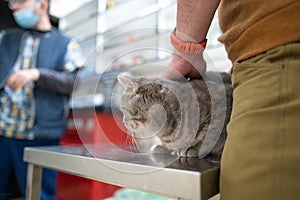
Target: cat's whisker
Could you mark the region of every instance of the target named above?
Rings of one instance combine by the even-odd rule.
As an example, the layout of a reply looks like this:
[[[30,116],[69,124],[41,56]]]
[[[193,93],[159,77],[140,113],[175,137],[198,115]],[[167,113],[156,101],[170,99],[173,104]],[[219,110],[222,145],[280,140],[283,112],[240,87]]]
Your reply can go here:
[[[137,151],[139,148],[137,141],[136,141],[134,136],[135,134],[134,132],[130,131],[131,134],[128,134],[126,138],[126,143],[130,145],[134,151]]]
[[[136,133],[132,132],[133,134],[132,138],[132,142],[136,151],[137,150],[140,148],[138,143],[135,138],[135,134]]]
[[[132,140],[134,144],[135,148],[135,150],[139,150],[138,151],[142,149],[143,149],[143,144],[138,142],[137,138],[139,138],[135,132],[132,132]]]
[[[134,146],[132,141],[132,137],[128,135],[127,134],[126,140],[126,144],[128,144],[130,148],[131,146],[133,150],[134,148]]]

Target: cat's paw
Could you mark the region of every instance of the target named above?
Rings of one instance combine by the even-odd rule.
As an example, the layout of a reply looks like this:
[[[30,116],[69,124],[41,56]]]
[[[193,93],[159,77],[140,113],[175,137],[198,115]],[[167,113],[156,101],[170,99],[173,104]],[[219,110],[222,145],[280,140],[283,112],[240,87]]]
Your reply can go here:
[[[156,154],[173,154],[175,153],[171,150],[162,145],[154,145],[150,148],[150,152]]]
[[[199,155],[198,149],[194,147],[191,147],[187,149],[179,149],[177,152],[177,156],[182,157],[198,157]]]

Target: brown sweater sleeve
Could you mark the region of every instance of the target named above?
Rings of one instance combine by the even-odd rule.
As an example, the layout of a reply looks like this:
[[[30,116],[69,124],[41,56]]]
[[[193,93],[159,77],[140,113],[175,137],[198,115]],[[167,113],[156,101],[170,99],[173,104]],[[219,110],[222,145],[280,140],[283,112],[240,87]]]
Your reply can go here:
[[[225,45],[228,55],[232,62],[239,61],[249,58],[276,47],[293,42],[300,41],[300,22],[299,18],[300,2],[299,0],[285,0],[265,1],[255,0],[250,1],[222,0],[219,9],[219,17],[220,27],[223,33],[218,39]]]

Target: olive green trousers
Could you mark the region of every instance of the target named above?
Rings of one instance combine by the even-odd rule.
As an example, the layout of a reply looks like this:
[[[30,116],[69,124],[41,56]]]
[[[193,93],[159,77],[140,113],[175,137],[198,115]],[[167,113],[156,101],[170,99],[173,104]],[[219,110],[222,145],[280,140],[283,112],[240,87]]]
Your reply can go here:
[[[233,87],[234,87],[232,116],[227,128],[228,132],[228,136],[221,161],[220,186],[220,196],[222,200],[295,200],[300,199],[300,43],[294,43],[275,48],[252,58],[239,63],[234,63],[233,74]]]

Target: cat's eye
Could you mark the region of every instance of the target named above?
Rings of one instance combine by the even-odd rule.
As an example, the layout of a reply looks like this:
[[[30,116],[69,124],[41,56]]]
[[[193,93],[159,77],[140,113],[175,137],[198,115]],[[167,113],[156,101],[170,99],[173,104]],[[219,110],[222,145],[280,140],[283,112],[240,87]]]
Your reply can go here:
[[[125,107],[121,107],[121,111],[122,111],[126,112],[126,108]]]
[[[137,115],[138,113],[138,111],[136,110],[132,110],[128,112],[132,115]]]
[[[121,107],[122,112],[125,114],[129,114],[134,116],[138,114],[138,111],[136,110],[132,110],[127,108],[129,107],[124,108],[126,107]]]

